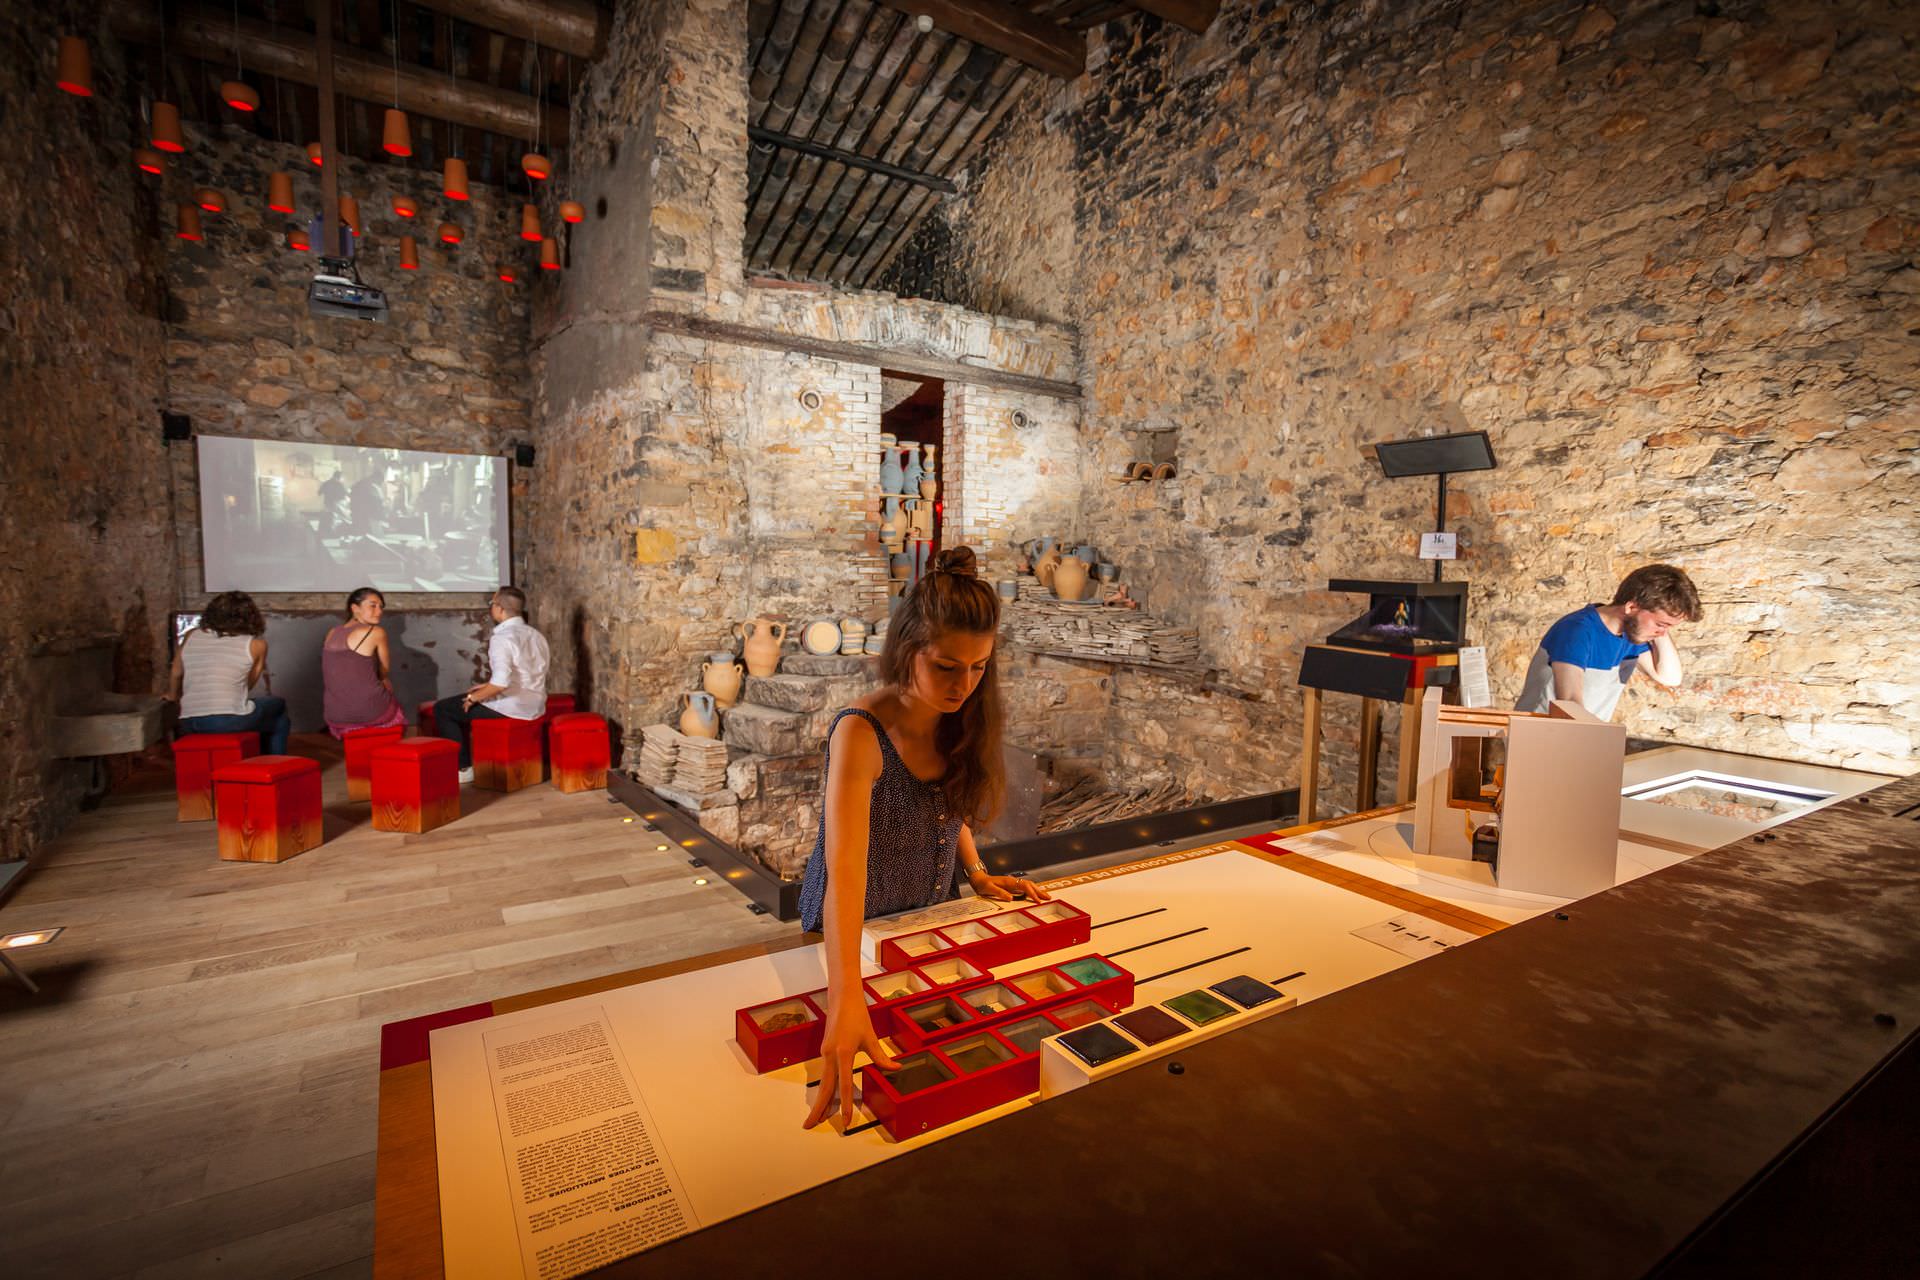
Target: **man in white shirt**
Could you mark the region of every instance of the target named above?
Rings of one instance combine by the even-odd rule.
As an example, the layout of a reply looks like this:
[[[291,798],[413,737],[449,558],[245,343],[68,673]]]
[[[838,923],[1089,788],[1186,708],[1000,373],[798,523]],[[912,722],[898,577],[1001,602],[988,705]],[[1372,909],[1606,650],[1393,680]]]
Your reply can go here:
[[[475,719],[507,717],[534,721],[544,714],[546,702],[545,687],[550,655],[548,641],[525,621],[526,599],[523,591],[508,585],[494,592],[489,611],[495,626],[488,643],[489,677],[462,695],[440,699],[435,705],[436,734],[459,745],[460,780],[464,783],[473,781],[470,722]]]

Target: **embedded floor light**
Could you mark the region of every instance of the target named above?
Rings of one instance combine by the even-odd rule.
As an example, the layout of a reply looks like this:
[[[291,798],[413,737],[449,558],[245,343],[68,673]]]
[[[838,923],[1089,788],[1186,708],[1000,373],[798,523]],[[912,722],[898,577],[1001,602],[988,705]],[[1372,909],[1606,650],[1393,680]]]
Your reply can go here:
[[[467,163],[461,157],[449,157],[444,161],[443,174],[443,192],[446,199],[464,201],[469,199]]]
[[[403,157],[412,156],[408,118],[405,112],[397,108],[389,108],[385,111],[382,149],[390,154]]]
[[[220,97],[232,109],[248,113],[258,110],[260,100],[257,91],[243,81],[231,80],[222,83],[220,87]]]
[[[152,116],[150,142],[154,148],[165,152],[179,153],[185,150],[177,105],[157,100],[152,107]]]
[[[135,148],[134,157],[136,166],[144,172],[156,175],[163,174],[165,166],[164,157],[159,152],[147,147]]]
[[[29,932],[8,934],[0,937],[0,965],[31,994],[37,994],[39,988],[13,961],[9,952],[42,945],[52,940],[65,930],[63,926]]]
[[[66,35],[61,38],[58,57],[56,85],[62,90],[80,96],[92,96],[94,92],[91,73],[90,52],[83,38],[76,35]]]
[[[283,213],[290,213],[294,211],[294,206],[290,175],[284,172],[275,172],[270,177],[268,206],[271,211]]]

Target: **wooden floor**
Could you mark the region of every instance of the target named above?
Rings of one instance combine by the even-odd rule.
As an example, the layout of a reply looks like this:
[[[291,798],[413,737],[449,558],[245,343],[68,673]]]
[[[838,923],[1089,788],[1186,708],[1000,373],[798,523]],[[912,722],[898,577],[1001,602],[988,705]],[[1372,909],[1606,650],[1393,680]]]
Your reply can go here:
[[[298,738],[292,749],[325,763],[326,844],[283,865],[218,862],[213,823],[177,824],[169,776],[144,776],[71,826],[0,912],[0,933],[63,924],[63,936],[18,958],[43,989],[37,998],[0,981],[0,1273],[12,1280],[30,1276],[360,1276],[371,1271],[378,1027],[390,1020],[770,938],[797,928],[751,914],[744,899],[718,881],[697,887],[693,870],[601,792],[565,796],[544,785],[506,796],[463,788],[464,818],[424,837],[372,831],[364,804],[348,804],[338,751],[327,738]]]

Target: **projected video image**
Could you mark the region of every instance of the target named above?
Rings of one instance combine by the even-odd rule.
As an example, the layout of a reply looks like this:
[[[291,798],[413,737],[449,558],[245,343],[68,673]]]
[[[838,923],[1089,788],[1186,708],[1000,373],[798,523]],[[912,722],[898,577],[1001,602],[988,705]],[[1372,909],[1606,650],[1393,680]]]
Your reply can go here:
[[[348,591],[363,584],[394,592],[486,592],[508,582],[507,474],[504,458],[201,436],[199,446],[202,527],[207,591]]]

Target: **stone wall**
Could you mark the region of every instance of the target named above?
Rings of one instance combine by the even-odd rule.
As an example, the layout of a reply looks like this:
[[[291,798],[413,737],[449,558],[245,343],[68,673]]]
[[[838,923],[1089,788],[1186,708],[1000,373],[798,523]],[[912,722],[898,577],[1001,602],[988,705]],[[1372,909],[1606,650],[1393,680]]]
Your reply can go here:
[[[0,169],[7,176],[0,198],[0,371],[5,459],[0,464],[0,528],[7,554],[0,561],[0,703],[11,709],[0,721],[0,859],[25,858],[73,813],[89,781],[86,763],[48,760],[46,731],[55,700],[68,695],[56,672],[95,644],[118,692],[149,693],[162,689],[165,617],[174,597],[175,566],[158,410],[165,376],[160,242],[148,232],[159,207],[151,190],[132,180],[133,104],[119,43],[108,38],[96,3],[69,5],[70,26],[49,6],[9,5],[0,14]],[[79,99],[53,84],[58,39],[69,31],[87,36],[93,56],[96,96]]]
[[[363,278],[386,292],[391,313],[387,324],[309,315],[305,299],[317,255],[288,248],[285,232],[304,223],[320,206],[320,178],[301,147],[272,143],[223,125],[211,132],[189,129],[189,150],[175,165],[172,186],[210,185],[226,195],[227,213],[203,215],[203,241],[174,239],[172,202],[153,210],[146,224],[167,246],[169,408],[190,415],[197,434],[509,456],[515,443],[532,441],[528,391],[529,291],[544,286],[527,264],[529,248],[517,238],[519,201],[505,190],[474,184],[464,205],[443,200],[435,173],[342,158],[339,191],[357,199],[363,226],[357,261]],[[170,451],[172,507],[181,560],[179,607],[203,604],[197,453],[190,443]],[[513,467],[512,509],[515,579],[525,582],[532,520],[528,472]],[[486,604],[483,593],[394,594],[387,602],[396,609],[469,609]],[[273,591],[256,596],[280,610],[340,610],[339,595]],[[276,169],[293,176],[296,215],[266,209],[266,184]],[[398,244],[405,233],[416,237],[419,270],[401,270]],[[466,235],[460,246],[442,245],[434,231],[442,220],[459,223]],[[395,195],[412,196],[420,213],[409,220],[392,212]],[[496,279],[502,261],[523,268],[516,285]],[[534,603],[534,622],[550,627],[554,620]]]
[[[1275,6],[1230,0],[1204,37],[1135,17],[1095,31],[1092,74],[1056,92],[1010,133],[999,162],[1029,190],[1074,192],[1073,212],[1029,231],[1038,205],[983,177],[970,198],[945,204],[953,261],[934,296],[981,307],[1035,274],[1032,245],[1048,245],[1049,281],[1064,279],[1089,387],[1086,534],[1120,561],[1156,613],[1202,627],[1210,656],[1264,701],[1193,700],[1165,681],[1119,676],[1108,759],[1113,772],[1172,774],[1216,796],[1291,782],[1297,756],[1299,650],[1357,612],[1360,601],[1324,594],[1330,576],[1423,577],[1416,534],[1432,525],[1432,482],[1381,478],[1365,445],[1426,430],[1487,429],[1501,467],[1456,479],[1449,518],[1463,549],[1449,576],[1472,580],[1471,633],[1488,648],[1496,700],[1512,700],[1543,628],[1648,560],[1683,564],[1703,589],[1707,619],[1680,633],[1689,679],[1675,697],[1636,685],[1619,713],[1633,735],[1885,771],[1913,769],[1920,686],[1909,657],[1920,609],[1915,317],[1920,284],[1920,122],[1910,102],[1920,60],[1911,7],[1892,2],[1688,4],[1438,3]],[[1102,488],[1133,457],[1176,456],[1175,485]],[[1352,777],[1352,700],[1332,700],[1329,775]]]

